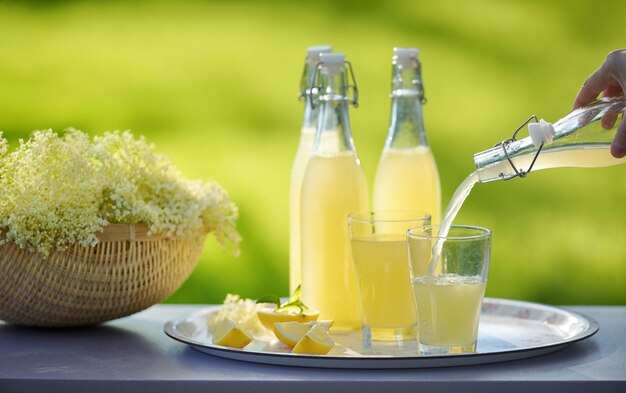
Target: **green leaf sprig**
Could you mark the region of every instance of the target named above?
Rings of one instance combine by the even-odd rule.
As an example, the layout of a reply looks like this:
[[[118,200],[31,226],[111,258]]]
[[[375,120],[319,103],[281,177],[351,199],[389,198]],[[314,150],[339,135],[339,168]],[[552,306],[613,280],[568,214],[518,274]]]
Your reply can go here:
[[[268,303],[276,305],[276,311],[288,310],[298,308],[300,313],[302,313],[310,308],[304,304],[301,299],[301,284],[294,290],[287,302],[281,303],[279,296],[275,295],[271,295],[265,296],[257,300],[257,304],[260,303]]]

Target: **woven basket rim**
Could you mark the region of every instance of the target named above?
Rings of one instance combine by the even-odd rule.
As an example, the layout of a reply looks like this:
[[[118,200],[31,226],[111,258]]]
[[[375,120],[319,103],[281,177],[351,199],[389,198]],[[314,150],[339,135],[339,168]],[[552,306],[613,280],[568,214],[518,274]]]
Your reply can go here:
[[[112,224],[108,224],[103,227],[102,232],[97,233],[96,236],[101,242],[114,241],[134,241],[157,240],[181,238],[187,238],[190,236],[167,236],[159,234],[149,234],[150,226],[144,223],[131,224],[121,223],[116,223]],[[210,232],[204,229],[197,234],[200,235],[205,236]]]
[[[111,223],[102,227],[102,231],[95,234],[97,238],[100,242],[125,241],[154,241],[168,239],[188,238],[190,236],[167,236],[160,234],[149,234],[150,226],[144,223]],[[198,236],[206,236],[210,231],[204,228],[198,232]],[[6,239],[6,227],[0,229],[0,238]]]

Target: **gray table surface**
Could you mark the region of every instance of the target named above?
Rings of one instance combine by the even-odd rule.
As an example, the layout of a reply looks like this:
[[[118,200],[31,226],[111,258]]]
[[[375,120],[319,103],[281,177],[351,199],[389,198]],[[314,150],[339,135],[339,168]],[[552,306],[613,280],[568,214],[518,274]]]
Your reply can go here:
[[[534,358],[487,365],[429,369],[387,370],[338,370],[273,366],[228,360],[204,354],[166,336],[163,332],[163,325],[169,319],[201,309],[203,306],[173,305],[157,305],[135,315],[90,328],[70,329],[40,329],[11,326],[0,322],[0,392],[140,392],[325,392],[410,392],[415,393],[456,391],[464,393],[509,392],[626,392],[626,307],[565,307],[595,319],[600,323],[600,331],[595,336],[554,353]]]

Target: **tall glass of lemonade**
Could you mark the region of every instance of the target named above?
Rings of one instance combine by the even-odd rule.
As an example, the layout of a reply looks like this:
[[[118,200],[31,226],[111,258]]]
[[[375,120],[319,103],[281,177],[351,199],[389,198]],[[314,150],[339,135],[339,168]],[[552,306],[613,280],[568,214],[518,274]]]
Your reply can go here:
[[[351,214],[348,219],[351,243],[352,257],[355,269],[360,298],[363,339],[366,344],[372,340],[397,341],[416,338],[417,320],[409,273],[406,233],[410,227],[426,225],[430,224],[430,216],[425,213],[406,211],[378,211],[374,212],[359,212]]]

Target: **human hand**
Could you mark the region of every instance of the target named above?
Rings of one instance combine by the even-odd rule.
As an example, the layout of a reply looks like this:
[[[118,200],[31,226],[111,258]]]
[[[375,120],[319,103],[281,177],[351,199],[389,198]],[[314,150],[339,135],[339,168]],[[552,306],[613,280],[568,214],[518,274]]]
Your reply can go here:
[[[604,97],[618,96],[626,93],[626,49],[621,49],[610,52],[601,66],[586,80],[576,98],[573,105],[573,110],[587,105],[597,98],[601,92]],[[614,157],[619,158],[626,156],[626,121],[623,121],[623,116],[611,146],[611,153]],[[609,113],[601,119],[602,126],[606,129],[610,129],[614,126],[618,116],[618,113]]]

